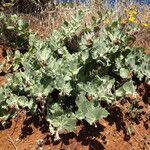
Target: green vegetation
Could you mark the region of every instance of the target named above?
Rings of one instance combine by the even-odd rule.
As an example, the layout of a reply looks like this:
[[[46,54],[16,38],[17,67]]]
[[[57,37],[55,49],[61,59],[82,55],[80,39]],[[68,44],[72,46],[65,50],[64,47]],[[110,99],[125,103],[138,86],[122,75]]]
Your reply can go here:
[[[5,15],[1,15],[0,19],[2,20],[4,25],[0,32],[3,36],[16,51],[7,51],[7,62],[11,71],[6,75],[7,81],[0,89],[0,117],[7,119],[15,115],[19,109],[24,109],[33,115],[39,114],[48,120],[50,132],[55,136],[55,140],[59,140],[59,134],[64,132],[64,130],[71,131],[75,129],[77,120],[86,120],[89,124],[93,124],[98,120],[108,116],[108,108],[114,105],[119,98],[129,95],[136,98],[137,95],[135,82],[133,76],[141,80],[149,81],[150,77],[150,55],[144,54],[144,50],[140,47],[132,48],[130,43],[134,41],[134,37],[131,33],[135,30],[129,26],[121,27],[121,18],[116,18],[108,25],[100,29],[98,27],[98,22],[100,18],[92,17],[94,23],[89,27],[85,26],[83,21],[84,15],[84,11],[79,11],[72,19],[70,22],[65,21],[61,28],[53,33],[48,39],[44,41],[38,38],[27,30],[28,25],[23,21],[17,19],[17,16],[13,15],[8,19]],[[108,107],[102,107],[101,102],[107,103]],[[12,32],[13,38],[10,37]],[[23,47],[25,49],[22,54]]]

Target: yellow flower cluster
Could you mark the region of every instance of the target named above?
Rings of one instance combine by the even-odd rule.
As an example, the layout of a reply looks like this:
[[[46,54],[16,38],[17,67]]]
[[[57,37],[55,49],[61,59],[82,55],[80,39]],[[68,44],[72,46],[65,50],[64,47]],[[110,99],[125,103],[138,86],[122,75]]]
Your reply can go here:
[[[149,26],[148,20],[149,21],[150,19],[150,15],[147,13],[149,12],[145,7],[143,11],[139,11],[138,9],[138,5],[139,4],[135,3],[131,5],[127,8],[125,8],[125,12],[127,16],[128,21],[133,22],[131,23],[139,24],[145,27]]]
[[[134,23],[138,23],[138,20],[133,16],[131,16],[127,19],[130,19],[128,20]]]
[[[136,9],[136,5],[131,5],[130,7],[125,9],[126,14],[128,18],[128,20],[134,23],[139,23],[137,18],[136,15],[138,15],[138,10]]]

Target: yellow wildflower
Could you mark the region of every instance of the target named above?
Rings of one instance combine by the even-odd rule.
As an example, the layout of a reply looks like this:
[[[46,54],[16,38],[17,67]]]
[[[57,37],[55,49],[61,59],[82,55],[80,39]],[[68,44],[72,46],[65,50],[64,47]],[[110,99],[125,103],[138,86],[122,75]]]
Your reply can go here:
[[[104,21],[104,25],[105,23],[106,25],[110,23],[110,19],[106,18]]]
[[[150,26],[148,24],[144,23],[143,26],[148,27],[146,26]]]
[[[138,23],[138,20],[133,16],[131,16],[127,19],[130,21],[134,23]]]
[[[130,16],[131,15],[137,15],[139,13],[135,10],[131,10],[126,13]]]

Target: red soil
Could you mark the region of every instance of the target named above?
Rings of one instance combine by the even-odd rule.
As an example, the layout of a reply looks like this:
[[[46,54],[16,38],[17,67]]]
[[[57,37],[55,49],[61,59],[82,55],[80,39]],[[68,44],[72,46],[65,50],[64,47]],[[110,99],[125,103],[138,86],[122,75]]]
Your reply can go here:
[[[105,120],[103,119],[97,123],[97,127],[88,125],[86,122],[80,123],[77,127],[76,131],[71,133],[65,133],[61,135],[61,141],[54,143],[52,140],[48,131],[48,127],[46,124],[45,120],[37,118],[37,117],[26,116],[24,112],[19,112],[17,118],[10,120],[10,121],[5,130],[1,125],[0,140],[0,150],[16,150],[14,149],[23,150],[32,150],[41,148],[37,143],[38,140],[43,140],[45,145],[41,146],[46,150],[76,150],[101,150],[105,149],[110,150],[148,150],[150,147],[150,130],[149,125],[144,125],[147,120],[146,115],[142,115],[140,122],[137,123],[133,122],[132,123],[127,119],[123,119],[123,115],[118,106],[112,110],[111,115],[107,118]],[[131,125],[134,131],[131,136],[127,135],[126,131],[129,127],[129,123]],[[143,110],[147,111],[146,105],[141,102],[141,106],[143,106]]]

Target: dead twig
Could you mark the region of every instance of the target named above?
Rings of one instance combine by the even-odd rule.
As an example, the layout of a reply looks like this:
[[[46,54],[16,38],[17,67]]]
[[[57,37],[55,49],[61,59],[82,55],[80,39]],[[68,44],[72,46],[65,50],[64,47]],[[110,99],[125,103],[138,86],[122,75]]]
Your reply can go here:
[[[17,148],[13,140],[10,136],[11,135],[7,135],[8,137],[8,139],[12,144],[15,150],[17,150]]]
[[[142,142],[143,140],[145,144],[150,150],[150,146],[149,146],[147,141],[145,141],[143,136],[140,134],[136,128],[137,127],[134,127],[131,121],[127,119],[127,121],[131,124],[135,131],[136,133],[137,131],[137,133],[140,137]]]

